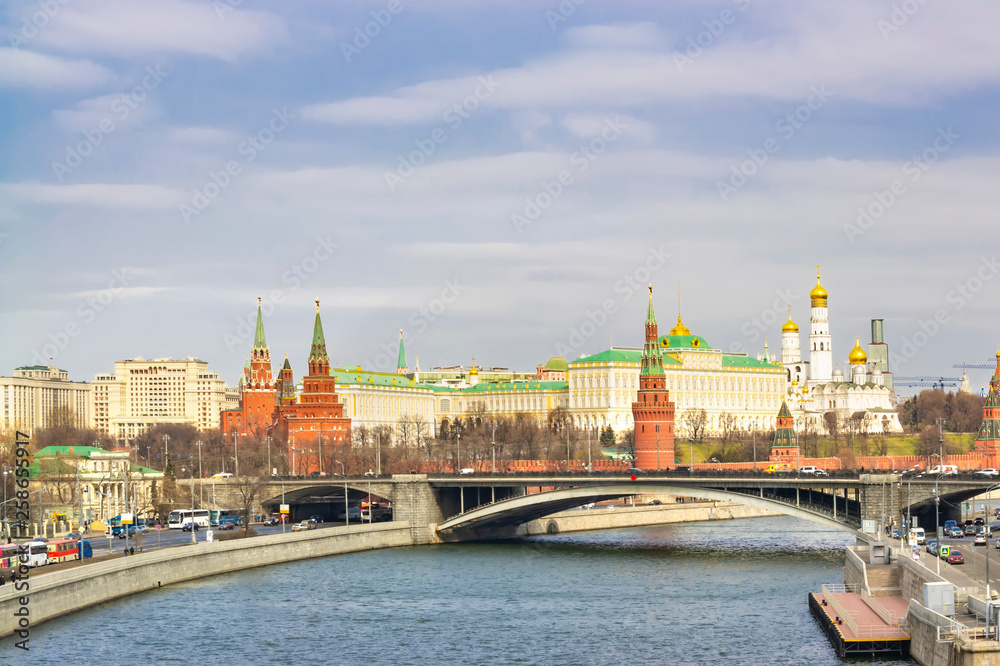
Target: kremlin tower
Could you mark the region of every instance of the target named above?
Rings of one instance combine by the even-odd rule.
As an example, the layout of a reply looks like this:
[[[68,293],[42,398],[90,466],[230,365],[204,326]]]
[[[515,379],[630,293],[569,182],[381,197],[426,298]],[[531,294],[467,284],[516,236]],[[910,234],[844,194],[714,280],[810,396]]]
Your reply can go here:
[[[831,381],[833,368],[831,340],[828,313],[828,293],[822,286],[820,282],[819,266],[817,266],[817,284],[810,293],[811,305],[811,328],[809,340],[810,375],[808,385],[811,387],[817,384],[827,383]]]
[[[240,406],[238,410],[227,410],[222,412],[221,419],[223,432],[227,437],[232,433],[256,435],[262,437],[270,430],[277,393],[277,387],[273,381],[270,355],[265,336],[261,308],[261,299],[258,297],[258,310],[253,345],[240,380]]]
[[[1000,351],[996,353],[997,366],[990,383],[990,389],[983,410],[983,418],[975,444],[976,450],[986,456],[984,467],[996,469],[1000,463]]]
[[[795,428],[794,419],[784,400],[777,416],[775,434],[771,449],[770,460],[774,462],[785,462],[795,467],[799,467],[800,453]]]
[[[652,301],[652,288],[650,284],[649,291],[649,302],[645,327],[645,344],[642,352],[639,385],[636,402],[632,405],[634,423],[635,465],[643,470],[672,469],[676,466],[674,448],[674,404],[669,399],[658,336],[658,329]],[[678,316],[678,324],[673,330],[686,329]]]

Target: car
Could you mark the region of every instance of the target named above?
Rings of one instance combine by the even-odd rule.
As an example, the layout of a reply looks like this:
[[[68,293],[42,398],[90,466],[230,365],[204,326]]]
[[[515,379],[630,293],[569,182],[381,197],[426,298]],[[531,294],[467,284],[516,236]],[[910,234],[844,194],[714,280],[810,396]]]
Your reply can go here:
[[[195,522],[189,522],[182,525],[182,531],[192,531],[192,527],[196,533],[201,527]]]
[[[963,554],[959,551],[955,550],[951,550],[948,555],[944,559],[950,564],[964,564],[964,558]]]
[[[126,531],[128,537],[133,537],[136,533],[136,526],[131,525],[124,529],[120,530],[116,536],[120,539],[126,539]]]
[[[985,524],[985,519],[982,517],[978,517],[974,519],[974,525],[979,526],[981,526]]]
[[[995,477],[1000,476],[1000,472],[996,469],[992,468],[988,468],[976,471],[974,474],[977,475],[989,477]]]
[[[221,472],[211,476],[210,478],[232,478],[234,474],[227,472]]]
[[[927,541],[926,548],[926,552],[932,554],[937,555],[937,550],[938,544],[936,540],[932,539]]]
[[[470,474],[474,472],[474,469],[468,468],[464,468],[466,469],[462,469],[460,473],[465,474]],[[370,470],[365,472],[364,476],[369,477],[374,477],[378,475],[374,472]]]
[[[997,539],[996,543],[996,547],[999,551],[1000,549],[1000,539]]]
[[[968,536],[974,536],[977,530],[975,525],[966,525],[965,528],[965,535]]]
[[[956,526],[951,527],[947,527],[943,530],[946,537],[953,538],[964,538],[964,533],[962,529]]]
[[[827,470],[813,466],[803,466],[798,469],[798,473],[801,475],[828,476],[830,475]]]
[[[235,523],[229,522],[220,524],[217,529],[221,531],[228,531],[237,529]]]
[[[902,539],[902,531],[898,529],[894,529],[896,530],[892,530],[891,537],[891,538],[896,539]]]
[[[638,468],[633,467],[628,469],[627,474],[632,475],[643,475],[647,473],[643,470]]]
[[[650,500],[649,505],[652,505],[657,506],[662,504],[662,501],[658,499],[655,499],[651,501]]]
[[[275,517],[271,517],[271,518],[266,519],[263,524],[266,526],[270,526],[279,524],[280,523],[279,519]]]
[[[76,531],[71,531],[66,534],[63,538],[73,540],[79,540],[82,538],[80,532]]]
[[[974,538],[974,545],[987,545],[987,538],[985,533],[978,533]]]
[[[308,530],[309,526],[307,521],[304,521],[300,523],[293,524],[291,528],[293,532],[304,531]]]
[[[149,530],[149,527],[146,525],[138,525],[133,529],[138,532],[145,532]]]
[[[463,475],[467,475],[476,473],[474,468],[462,468],[459,473]],[[369,471],[365,473],[365,476],[375,476],[375,474]]]
[[[310,519],[308,519],[316,523],[323,523],[324,521],[323,517],[320,515],[315,515],[311,516]]]

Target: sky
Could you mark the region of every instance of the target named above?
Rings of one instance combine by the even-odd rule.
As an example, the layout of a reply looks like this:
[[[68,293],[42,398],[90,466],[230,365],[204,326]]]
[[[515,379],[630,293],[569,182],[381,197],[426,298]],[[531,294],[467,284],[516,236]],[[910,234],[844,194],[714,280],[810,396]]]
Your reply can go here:
[[[472,363],[528,371],[554,354],[572,359],[614,346],[641,346],[649,283],[662,332],[674,324],[679,307],[690,330],[726,352],[777,351],[789,304],[805,349],[817,264],[828,292],[834,352],[843,365],[857,335],[866,344],[872,318],[884,318],[892,371],[901,376],[960,377],[953,364],[991,364],[999,343],[996,305],[1000,294],[996,175],[999,164],[1000,4],[975,1],[637,1],[395,0],[275,3],[244,1],[11,0],[0,11],[0,375],[26,364],[57,364],[77,380],[90,380],[124,358],[198,357],[234,386],[251,344],[258,296],[275,365],[287,354],[297,375],[304,373],[318,298],[333,366],[393,371],[401,328],[411,368]],[[977,390],[991,373],[976,369],[969,377]]]

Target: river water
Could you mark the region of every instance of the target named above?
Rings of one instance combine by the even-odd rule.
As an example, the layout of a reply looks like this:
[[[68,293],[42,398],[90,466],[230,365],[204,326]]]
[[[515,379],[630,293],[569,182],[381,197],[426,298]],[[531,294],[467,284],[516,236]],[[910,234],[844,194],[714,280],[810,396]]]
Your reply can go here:
[[[842,664],[808,610],[807,593],[826,583],[843,583],[843,546],[854,543],[851,536],[788,517],[759,519],[624,529],[497,542],[381,550],[266,567],[182,584],[115,601],[32,628],[30,661],[54,663],[152,664],[159,663],[235,664]],[[13,648],[8,638],[0,648],[9,657]]]

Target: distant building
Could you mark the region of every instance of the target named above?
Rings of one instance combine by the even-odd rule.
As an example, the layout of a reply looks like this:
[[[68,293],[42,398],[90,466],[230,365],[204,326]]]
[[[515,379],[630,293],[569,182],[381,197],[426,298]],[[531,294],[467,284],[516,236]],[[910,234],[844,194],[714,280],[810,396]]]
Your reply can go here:
[[[652,288],[650,285],[648,310],[645,325],[645,343],[642,354],[637,395],[632,407],[634,426],[635,465],[641,469],[674,469],[676,465],[674,457],[674,428],[675,406],[666,387],[666,377],[652,298]]]
[[[984,455],[986,459],[985,467],[996,469],[1000,466],[1000,351],[996,354],[997,366],[990,383],[990,389],[983,410],[983,419],[975,443],[976,450]]]
[[[97,374],[93,383],[93,425],[96,430],[109,435],[122,443],[130,443],[148,429],[156,424],[188,424],[200,429],[220,428],[220,412],[227,407],[235,396],[218,374],[208,370],[208,363],[191,357],[181,360],[163,358],[151,360],[139,358],[116,361],[114,374]]]
[[[90,427],[92,414],[91,385],[85,382],[69,381],[67,371],[54,366],[35,366],[16,367],[12,377],[0,377],[0,426],[4,430],[20,430],[30,436],[37,429],[47,427],[49,418],[54,410],[63,408],[72,411],[74,427],[84,429]]]

